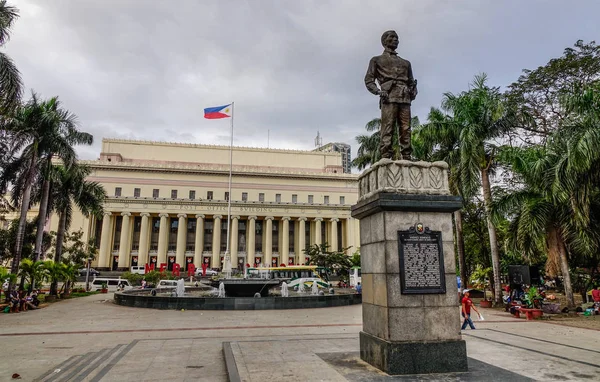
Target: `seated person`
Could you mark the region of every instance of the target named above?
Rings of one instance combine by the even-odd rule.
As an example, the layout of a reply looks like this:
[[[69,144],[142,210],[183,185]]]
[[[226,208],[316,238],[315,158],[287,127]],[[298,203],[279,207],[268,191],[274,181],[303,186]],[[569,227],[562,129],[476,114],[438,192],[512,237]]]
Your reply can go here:
[[[19,306],[20,300],[18,294],[19,293],[15,290],[14,290],[10,292],[10,294],[9,301],[12,313],[13,312],[19,312]]]
[[[36,290],[34,290],[31,295],[31,302],[37,309],[38,305],[39,307],[40,301],[38,297],[38,291]]]
[[[26,309],[38,309],[36,305],[34,305],[33,300],[33,296],[32,298],[31,294],[28,294],[25,299],[25,305]]]
[[[19,308],[21,311],[25,311],[27,310],[26,297],[26,291],[22,289],[19,292],[18,297],[19,295]]]

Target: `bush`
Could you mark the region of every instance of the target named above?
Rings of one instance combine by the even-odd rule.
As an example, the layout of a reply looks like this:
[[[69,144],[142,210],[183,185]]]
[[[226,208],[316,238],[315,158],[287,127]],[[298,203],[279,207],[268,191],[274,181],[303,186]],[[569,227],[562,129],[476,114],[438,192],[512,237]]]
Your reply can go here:
[[[156,285],[161,278],[161,273],[155,270],[147,273],[144,276],[148,284]]]
[[[133,286],[140,286],[141,282],[144,277],[144,275],[136,274],[129,272],[125,272],[121,277],[129,281],[129,283]]]

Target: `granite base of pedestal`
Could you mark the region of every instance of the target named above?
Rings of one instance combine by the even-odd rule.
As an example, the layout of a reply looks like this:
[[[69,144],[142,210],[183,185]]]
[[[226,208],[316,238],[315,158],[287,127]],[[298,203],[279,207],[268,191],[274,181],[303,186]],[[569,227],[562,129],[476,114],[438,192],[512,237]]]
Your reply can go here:
[[[360,331],[360,358],[375,367],[391,375],[422,374],[458,372],[468,372],[466,348],[466,344],[464,340],[436,342],[390,342]]]

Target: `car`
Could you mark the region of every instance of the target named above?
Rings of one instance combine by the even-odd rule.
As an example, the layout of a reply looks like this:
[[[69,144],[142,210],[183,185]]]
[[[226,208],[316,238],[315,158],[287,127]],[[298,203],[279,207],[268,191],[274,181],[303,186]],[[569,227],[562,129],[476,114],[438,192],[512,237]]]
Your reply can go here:
[[[213,276],[218,274],[218,272],[211,269],[207,269],[206,272],[206,276]],[[196,274],[196,276],[202,276],[202,270],[201,268],[197,268],[195,272]]]
[[[93,268],[90,268],[89,271],[89,275],[92,276],[99,276],[100,274],[101,273]],[[82,276],[86,276],[87,272],[87,268],[82,268],[80,269],[79,270],[79,275]]]

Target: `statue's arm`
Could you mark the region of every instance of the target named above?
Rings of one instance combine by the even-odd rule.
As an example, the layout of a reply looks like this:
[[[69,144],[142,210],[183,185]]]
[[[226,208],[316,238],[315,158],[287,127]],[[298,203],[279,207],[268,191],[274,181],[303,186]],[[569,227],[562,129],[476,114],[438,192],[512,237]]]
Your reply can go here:
[[[417,94],[418,94],[417,86],[417,82],[414,78],[412,70],[412,66],[410,62],[408,64],[408,81],[410,93],[410,96],[411,100],[415,99]]]
[[[376,79],[376,65],[375,58],[371,58],[364,81],[367,89],[368,89],[368,91],[375,95],[379,95],[380,91],[375,81]]]

